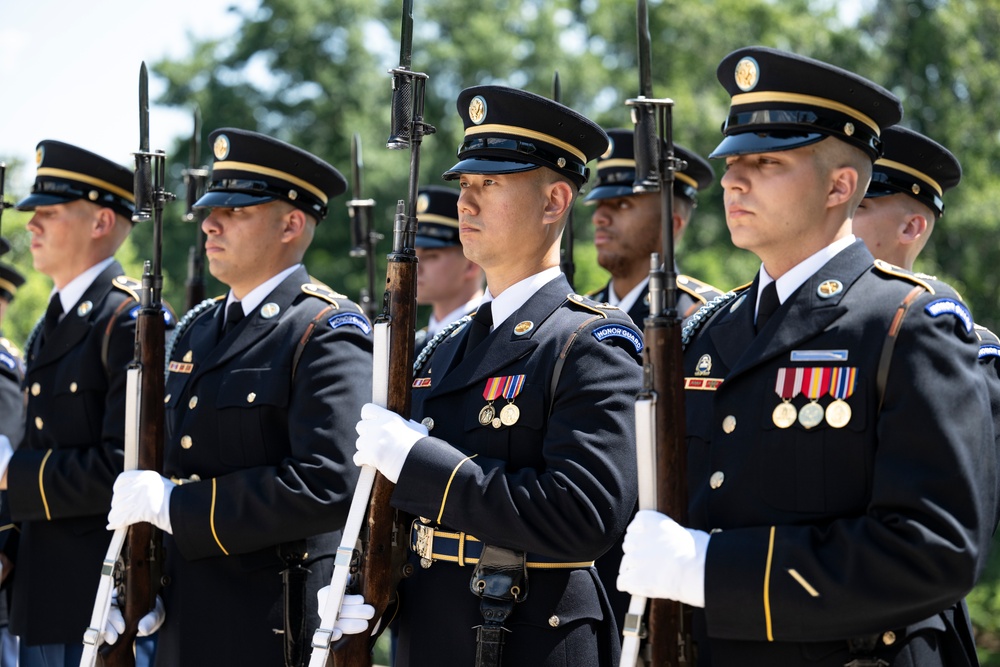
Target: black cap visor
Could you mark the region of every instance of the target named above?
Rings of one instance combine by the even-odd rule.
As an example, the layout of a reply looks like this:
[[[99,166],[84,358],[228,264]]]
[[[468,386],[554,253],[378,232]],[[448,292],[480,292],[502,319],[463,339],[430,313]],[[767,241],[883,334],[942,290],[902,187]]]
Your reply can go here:
[[[723,140],[708,157],[713,159],[734,156],[790,150],[813,144],[825,139],[829,135],[821,133],[763,132],[746,132],[727,136]]]
[[[216,208],[240,208],[258,205],[274,201],[277,197],[270,195],[251,194],[243,192],[233,192],[216,190],[208,192],[198,199],[193,208],[197,209]]]
[[[583,199],[584,202],[594,202],[604,199],[612,199],[634,195],[633,188],[631,183],[616,184],[600,185],[592,189]]]
[[[81,192],[80,196],[70,195],[64,195],[38,192],[30,194],[15,205],[16,209],[22,211],[30,211],[39,206],[47,206],[67,203],[75,200],[84,198]]]
[[[479,174],[484,175],[526,172],[531,170],[538,169],[541,165],[530,163],[484,158],[469,158],[460,161],[441,176],[446,180],[457,180],[461,174]]]

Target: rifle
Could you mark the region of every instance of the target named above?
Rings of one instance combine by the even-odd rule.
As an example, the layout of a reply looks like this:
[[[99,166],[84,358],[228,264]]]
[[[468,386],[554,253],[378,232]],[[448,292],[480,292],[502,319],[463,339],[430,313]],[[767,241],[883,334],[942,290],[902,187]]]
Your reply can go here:
[[[574,221],[573,211],[571,207],[569,213],[564,231],[563,244],[561,251],[561,256],[560,267],[571,287],[571,289],[574,285],[575,265],[573,256],[574,240],[574,229],[573,225]],[[553,78],[553,89],[552,100],[561,104],[561,88],[559,74],[556,69]]]
[[[145,262],[137,320],[134,358],[127,371],[126,434],[126,469],[145,469],[163,471],[164,409],[165,325],[162,302],[162,213],[164,204],[175,196],[164,191],[165,155],[162,151],[151,152],[149,148],[148,74],[144,61],[140,69],[139,87],[140,149],[135,153],[136,167],[134,184],[135,200],[134,223],[153,221],[153,260]],[[138,621],[154,607],[156,596],[162,584],[162,533],[148,523],[138,523],[115,532],[101,571],[101,579],[90,626],[85,633],[81,667],[94,666],[98,647],[104,667],[135,667],[134,642],[138,634]],[[106,624],[112,589],[115,585],[127,628],[114,644],[99,647],[98,642]]]
[[[194,204],[203,193],[210,173],[207,168],[200,166],[200,138],[201,124],[200,109],[196,107],[193,114],[193,130],[189,153],[189,167],[182,172],[186,189],[186,212],[183,217],[184,222],[194,222],[196,229],[196,244],[189,247],[187,270],[185,305],[187,311],[204,301],[206,291],[204,271],[204,255],[205,235],[201,225],[203,216],[194,209]]]
[[[373,199],[362,199],[362,181],[363,165],[360,136],[356,132],[352,138],[351,150],[352,164],[352,199],[347,202],[351,225],[352,248],[350,252],[350,257],[362,257],[366,259],[367,282],[360,294],[360,304],[366,316],[371,320],[375,320],[376,306],[373,296],[375,289],[375,260],[374,255],[377,242],[384,237],[373,229],[372,210],[375,203]]]
[[[381,313],[375,321],[373,402],[406,417],[410,412],[416,314],[416,254],[414,248],[417,225],[416,211],[419,171],[420,146],[423,136],[434,133],[435,128],[423,121],[425,85],[428,75],[410,70],[413,26],[412,0],[403,0],[400,65],[392,70],[392,125],[387,147],[394,150],[410,149],[410,165],[407,201],[398,200],[394,218],[392,251],[387,257],[387,277]],[[330,590],[322,618],[332,619],[339,613],[349,574],[352,588],[377,610],[368,627],[385,629],[386,610],[395,603],[395,590],[400,579],[412,573],[412,566],[406,562],[409,526],[406,517],[392,508],[390,502],[394,485],[370,466],[363,466],[338,550]],[[374,639],[369,632],[345,636],[334,649],[329,660],[333,620],[329,621],[314,634],[310,667],[330,665],[354,667],[371,665],[371,649]],[[361,534],[359,554],[354,552]]]
[[[650,315],[644,322],[644,387],[636,402],[637,453],[639,474],[639,509],[656,509],[684,525],[687,519],[686,456],[681,319],[678,313],[673,231],[673,174],[684,165],[674,157],[672,133],[672,100],[652,98],[650,41],[647,0],[637,0],[637,26],[640,84],[640,97],[627,100],[635,122],[634,143],[636,163],[635,193],[659,192],[661,196],[662,253],[652,253],[649,285]],[[632,595],[623,630],[622,667],[636,665],[640,640],[646,639],[646,664],[672,667],[693,664],[693,644],[690,634],[690,622],[681,603],[662,599],[649,600],[648,624],[643,627],[646,598]]]

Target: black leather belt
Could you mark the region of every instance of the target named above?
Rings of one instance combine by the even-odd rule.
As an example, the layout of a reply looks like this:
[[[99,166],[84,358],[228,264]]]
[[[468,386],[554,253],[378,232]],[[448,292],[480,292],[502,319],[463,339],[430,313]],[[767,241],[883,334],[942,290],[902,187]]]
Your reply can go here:
[[[477,564],[482,553],[483,543],[473,536],[465,533],[440,530],[416,520],[412,523],[410,549],[421,558],[421,567],[428,568],[435,561],[453,562],[463,566]],[[593,566],[594,561],[582,562],[564,562],[542,555],[528,553],[526,557],[526,567],[537,569],[561,569],[584,568]]]

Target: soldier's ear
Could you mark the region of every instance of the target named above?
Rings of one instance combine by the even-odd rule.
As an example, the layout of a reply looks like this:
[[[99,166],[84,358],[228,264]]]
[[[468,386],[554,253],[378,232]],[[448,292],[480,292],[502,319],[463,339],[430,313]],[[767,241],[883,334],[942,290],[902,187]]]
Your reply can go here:
[[[307,221],[306,214],[301,210],[295,207],[291,207],[282,217],[282,240],[290,240],[301,236],[306,226]]]
[[[856,193],[859,186],[859,176],[858,172],[854,167],[848,166],[842,166],[831,171],[830,178],[830,187],[828,193],[828,204],[832,207],[841,205],[850,202]]]
[[[117,217],[115,211],[106,207],[101,207],[96,210],[92,222],[92,229],[91,234],[92,238],[101,238],[106,236],[113,231],[117,222]]]
[[[574,201],[574,193],[573,186],[565,178],[556,178],[546,185],[546,200],[544,210],[544,222],[549,224],[561,222],[568,212]]]

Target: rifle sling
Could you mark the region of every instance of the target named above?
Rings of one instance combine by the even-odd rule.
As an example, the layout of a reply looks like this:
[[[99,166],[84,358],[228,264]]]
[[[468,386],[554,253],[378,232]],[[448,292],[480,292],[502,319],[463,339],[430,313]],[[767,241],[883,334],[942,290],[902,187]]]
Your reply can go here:
[[[505,632],[511,631],[502,626],[513,610],[515,603],[525,600],[527,595],[526,553],[484,544],[480,559],[475,568],[470,583],[470,590],[481,599],[480,609],[484,619],[483,624],[477,627],[476,667],[500,667]]]

